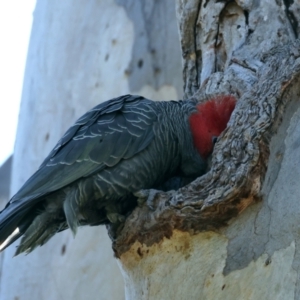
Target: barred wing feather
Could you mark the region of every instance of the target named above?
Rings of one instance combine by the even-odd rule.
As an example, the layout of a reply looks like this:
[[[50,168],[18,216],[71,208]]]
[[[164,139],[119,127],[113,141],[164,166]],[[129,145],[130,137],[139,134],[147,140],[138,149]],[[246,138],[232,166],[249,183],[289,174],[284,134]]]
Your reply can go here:
[[[22,199],[22,201],[31,200],[35,199],[64,187],[80,178],[89,176],[106,168],[116,165],[120,160],[129,158],[146,148],[154,137],[153,126],[157,119],[153,102],[142,97],[128,95],[110,100],[97,106],[82,116],[65,134],[41,165],[37,172],[33,174],[9,203]]]

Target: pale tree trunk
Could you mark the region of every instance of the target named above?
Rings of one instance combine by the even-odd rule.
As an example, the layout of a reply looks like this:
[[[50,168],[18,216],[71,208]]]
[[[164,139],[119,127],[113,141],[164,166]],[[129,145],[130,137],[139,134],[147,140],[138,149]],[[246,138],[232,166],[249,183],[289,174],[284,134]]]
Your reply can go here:
[[[157,193],[153,211],[144,206],[136,209],[126,221],[124,228],[114,241],[113,247],[122,269],[125,282],[127,299],[253,299],[300,299],[300,109],[300,45],[299,40],[300,4],[296,1],[223,1],[177,0],[177,14],[181,38],[185,98],[196,97],[199,101],[219,95],[232,94],[239,100],[227,129],[219,139],[215,147],[209,172],[176,193]]]
[[[34,14],[34,19],[27,61],[13,167],[12,192],[13,194],[37,168],[67,128],[88,109],[105,100],[128,93],[140,94],[153,99],[177,99],[182,97],[182,86],[180,45],[176,22],[175,6],[172,0],[154,1],[122,1],[104,0],[100,1],[38,0]],[[28,256],[22,255],[12,258],[16,246],[9,247],[1,257],[2,262],[0,298],[4,300],[55,300],[82,299],[86,300],[103,299],[124,299],[124,283],[114,257],[105,227],[81,228],[74,240],[69,231],[58,234],[44,246],[36,250]]]

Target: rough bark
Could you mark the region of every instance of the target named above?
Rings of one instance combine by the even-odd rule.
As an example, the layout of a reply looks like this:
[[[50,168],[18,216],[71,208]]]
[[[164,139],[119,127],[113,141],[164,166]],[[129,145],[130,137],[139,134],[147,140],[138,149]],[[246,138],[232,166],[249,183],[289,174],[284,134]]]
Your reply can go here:
[[[226,130],[219,139],[214,150],[211,167],[208,173],[176,192],[157,193],[152,211],[146,206],[137,208],[126,221],[124,227],[113,245],[116,256],[120,258],[120,265],[124,272],[127,299],[166,299],[169,292],[176,299],[299,299],[300,291],[298,281],[300,276],[299,245],[299,189],[294,187],[300,178],[296,165],[299,155],[294,153],[299,146],[300,131],[296,127],[299,116],[300,47],[299,38],[300,5],[290,1],[217,1],[177,0],[177,11],[181,40],[185,98],[196,97],[200,102],[215,95],[232,94],[238,98],[238,103]]]
[[[37,168],[62,135],[80,115],[98,103],[127,93],[138,94],[154,99],[179,99],[182,93],[182,83],[179,40],[176,24],[175,6],[172,0],[157,1],[106,1],[38,0],[35,11],[23,88],[23,92],[13,164],[12,193],[14,193]],[[14,258],[15,246],[10,246],[1,257],[1,278],[0,298],[9,300],[72,299],[124,299],[124,286],[122,277],[114,260],[110,241],[104,227],[81,228],[74,239],[69,231],[58,234],[45,245],[27,256],[21,255]]]

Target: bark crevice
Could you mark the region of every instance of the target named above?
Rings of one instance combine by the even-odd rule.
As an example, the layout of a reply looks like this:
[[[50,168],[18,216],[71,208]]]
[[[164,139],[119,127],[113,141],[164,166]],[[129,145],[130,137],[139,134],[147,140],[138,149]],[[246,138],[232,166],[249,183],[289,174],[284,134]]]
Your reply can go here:
[[[294,2],[294,0],[283,0],[285,7],[285,12],[288,20],[290,24],[296,39],[298,38],[298,32],[299,26],[298,21],[293,12],[293,8],[292,10],[291,7]]]

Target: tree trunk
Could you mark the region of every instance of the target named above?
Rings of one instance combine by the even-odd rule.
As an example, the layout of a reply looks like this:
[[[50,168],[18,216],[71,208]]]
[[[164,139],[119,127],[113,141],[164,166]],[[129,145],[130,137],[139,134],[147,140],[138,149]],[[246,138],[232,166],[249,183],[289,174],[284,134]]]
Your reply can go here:
[[[100,1],[38,0],[34,14],[34,20],[28,54],[13,167],[12,193],[16,192],[29,176],[34,172],[68,127],[87,110],[105,100],[128,93],[137,93],[153,99],[177,99],[182,96],[182,83],[180,53],[180,45],[177,32],[175,8],[172,0],[154,1],[122,1],[104,0]],[[58,234],[45,245],[27,256],[22,255],[12,258],[15,250],[14,246],[7,249],[2,256],[0,299],[8,300],[109,299],[124,299],[124,286],[122,277],[114,259],[111,245],[104,227],[81,228],[74,240],[69,231]]]
[[[300,4],[295,1],[223,1],[177,0],[177,15],[179,23],[183,61],[184,92],[186,98],[194,97],[201,101],[219,95],[232,94],[238,99],[238,103],[226,130],[216,143],[209,172],[175,193],[156,193],[153,211],[147,207],[137,208],[126,221],[123,229],[114,241],[113,247],[124,275],[127,299],[300,299],[300,207],[299,203],[300,189],[300,120],[299,98],[300,90],[300,45],[299,40]]]

